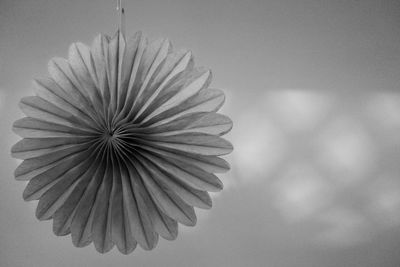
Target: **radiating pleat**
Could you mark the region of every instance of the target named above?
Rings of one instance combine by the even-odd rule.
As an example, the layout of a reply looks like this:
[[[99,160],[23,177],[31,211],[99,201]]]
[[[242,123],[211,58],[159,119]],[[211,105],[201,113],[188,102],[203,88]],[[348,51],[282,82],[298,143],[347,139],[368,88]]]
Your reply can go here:
[[[104,120],[107,120],[108,113],[108,109],[110,102],[110,94],[108,77],[107,72],[107,63],[105,59],[108,55],[108,40],[106,36],[102,35],[98,35],[94,40],[91,48],[91,52],[96,73],[98,80],[98,86],[101,93],[103,104],[102,108],[105,117]]]
[[[171,53],[172,49],[171,43],[167,40],[165,40],[162,45],[153,63],[142,86],[141,91],[142,92],[136,102],[136,109],[134,109],[134,114],[133,121],[135,121],[140,114],[144,111],[157,95],[164,87],[165,83],[167,83],[167,76],[173,72],[173,69],[178,62],[180,58],[174,58]]]
[[[25,138],[16,143],[11,149],[11,153],[13,157],[21,159],[25,159],[37,157],[50,153],[66,149],[84,143],[91,141],[91,137],[84,137],[78,138],[71,137],[69,138]]]
[[[146,162],[149,172],[153,178],[160,184],[162,184],[163,188],[167,188],[172,191],[178,196],[186,203],[189,205],[194,206],[205,209],[211,208],[212,204],[211,198],[210,198],[209,194],[205,191],[195,189],[188,185],[182,182],[174,176],[167,173],[160,168],[156,165],[150,162]]]
[[[96,109],[93,105],[87,92],[79,82],[77,78],[72,71],[70,66],[67,60],[62,58],[54,58],[49,62],[48,69],[51,76],[58,85],[68,94],[81,104],[81,107],[94,121],[99,122],[100,117],[96,111]]]
[[[41,196],[36,210],[36,214],[37,218],[41,220],[45,220],[51,218],[56,211],[64,204],[69,197],[73,193],[80,182],[88,179],[86,177],[93,175],[94,171],[99,163],[102,162],[98,160],[103,156],[98,145],[92,149],[87,151],[86,158],[77,165],[67,170],[55,184],[47,191]],[[79,187],[78,189],[75,191],[79,191]]]
[[[32,118],[27,117],[14,121],[13,127],[13,131],[17,134],[22,137],[29,138],[40,138],[63,137],[83,137],[94,136],[97,134],[92,131],[78,129],[73,127],[67,126],[60,124],[52,123]]]
[[[146,242],[145,246],[141,245],[144,249],[149,250],[153,249],[156,245],[158,241],[158,235],[155,231],[152,222],[150,214],[149,214],[147,209],[146,200],[144,197],[144,193],[142,190],[141,192],[142,188],[140,185],[140,178],[138,179],[132,179],[132,176],[131,179],[131,183],[133,190],[134,195],[136,200],[139,213],[143,227],[143,231],[145,236]],[[140,240],[139,238],[138,241]]]
[[[135,59],[140,56],[138,51],[139,43],[142,39],[142,35],[141,32],[137,32],[134,36],[128,39],[125,43],[125,48],[121,56],[120,69],[120,81],[119,88],[117,113],[119,114],[124,107],[127,99],[130,80]],[[122,34],[121,37],[124,41],[125,39]]]
[[[231,143],[224,139],[218,136],[206,134],[198,133],[183,133],[185,134],[180,134],[168,136],[158,136],[148,135],[142,138],[146,141],[145,143],[156,147],[165,148],[163,147],[190,153],[204,155],[209,156],[213,156],[224,155],[230,153],[233,149]]]
[[[80,247],[86,246],[92,242],[92,227],[94,215],[94,204],[98,196],[98,191],[105,175],[106,169],[105,164],[99,164],[97,170],[82,196],[79,198],[76,210],[73,215],[70,228],[71,232],[72,241],[75,246]],[[69,216],[71,211],[66,210],[64,216]]]
[[[35,80],[34,85],[38,96],[43,96],[43,98],[54,104],[75,116],[75,117],[80,118],[93,125],[96,125],[95,121],[93,121],[89,114],[85,105],[81,100],[80,96],[75,92],[71,92],[66,88],[62,88],[54,79],[50,77],[51,78],[39,79]]]
[[[142,178],[140,178],[136,171],[135,172],[138,179],[135,179],[137,187],[137,192],[142,198],[144,202],[146,212],[151,220],[151,224],[153,225],[155,232],[159,234],[166,239],[171,240],[175,239],[178,233],[177,222],[173,219],[164,214],[156,205],[149,195],[148,191],[143,184]],[[119,150],[119,156],[124,156],[126,157],[121,159],[125,167],[134,170],[136,170],[136,165],[132,160],[128,161],[127,159],[130,157],[125,149]],[[123,178],[123,187],[126,189],[130,187],[129,181]],[[153,238],[154,247],[157,240]],[[129,193],[130,193],[128,189],[123,191]],[[122,165],[119,166],[123,169]]]
[[[164,110],[172,106],[178,106],[183,103],[188,99],[195,95],[201,90],[208,87],[209,83],[210,83],[212,78],[211,71],[201,68],[194,68],[193,70],[187,73],[186,77],[180,79],[174,84],[169,87],[177,87],[176,94],[171,97],[161,104],[157,112]]]
[[[131,73],[129,73],[130,76],[127,91],[127,95],[126,100],[124,104],[118,117],[118,120],[122,120],[127,117],[130,111],[134,104],[135,99],[136,99],[140,89],[140,85],[139,85],[141,78],[142,73],[141,64],[143,55],[148,43],[147,38],[141,34],[137,37],[139,38],[138,43],[135,54],[134,60],[131,62],[132,66],[130,67]],[[131,48],[132,49],[135,47]]]
[[[25,97],[21,99],[19,105],[22,111],[29,117],[44,121],[60,124],[71,127],[76,128],[83,129],[87,129],[86,125],[82,125],[80,120],[76,117],[69,113],[61,109],[49,102],[39,97],[35,96]]]
[[[81,43],[73,43],[69,49],[69,55],[68,60],[71,66],[72,71],[82,85],[84,90],[86,91],[90,98],[90,100],[94,107],[99,107],[103,105],[103,103],[99,89],[98,79],[96,73],[94,64],[89,47]],[[97,109],[96,111],[100,112],[102,111]]]
[[[112,239],[118,248],[118,250],[124,254],[128,254],[133,251],[136,247],[137,243],[133,237],[130,227],[127,209],[124,204],[123,199],[123,183],[120,169],[121,167],[118,162],[114,169],[113,184],[113,188],[111,194],[111,206],[112,235]]]
[[[211,71],[206,69],[200,68],[196,68],[187,74],[189,75],[182,80],[183,84],[174,96],[170,98],[160,106],[163,107],[178,106],[186,100],[195,95],[201,90],[207,88],[211,81],[212,77]]]
[[[79,179],[82,179],[91,164],[91,160],[86,160],[78,165],[72,168],[68,169],[66,173],[62,175],[55,185],[54,185],[41,196],[36,210],[36,215],[39,220],[45,220],[49,219],[53,216],[54,212],[62,206],[66,200],[76,187],[78,185]]]
[[[141,198],[135,194],[136,188],[137,187],[134,180],[138,178],[136,174],[133,170],[122,168],[121,171],[121,176],[123,183],[123,187],[124,205],[126,205],[127,212],[132,233],[135,239],[140,245],[144,249],[148,250],[153,248],[157,242],[157,236],[153,229],[151,221],[148,214],[143,214],[142,210],[143,206],[143,202]]]
[[[85,153],[79,153],[89,148],[90,144],[83,144],[67,148],[63,150],[58,151],[49,153],[41,156],[24,160],[16,169],[14,173],[16,179],[21,179],[21,176],[27,175],[32,172],[38,169],[48,166],[61,160],[65,158],[70,155],[83,156],[81,155]]]
[[[232,127],[232,121],[226,116],[217,113],[211,112],[198,112],[194,113],[190,113],[183,116],[179,117],[174,120],[164,124],[152,127],[142,128],[140,132],[143,132],[148,134],[171,135],[190,132],[210,134],[213,135],[222,135],[229,131]]]
[[[93,121],[87,114],[85,110],[82,110],[82,104],[78,104],[60,87],[50,77],[45,79],[38,79],[34,81],[35,91],[38,96],[49,102],[54,104],[59,108],[69,113],[75,117],[79,122],[83,126],[90,128],[90,129],[99,130],[99,124]]]
[[[189,164],[182,163],[178,166],[172,163],[167,161],[166,159],[160,158],[145,152],[141,152],[143,156],[150,161],[159,168],[165,172],[179,180],[181,182],[196,189],[200,190],[204,190],[214,192],[222,190],[223,186],[222,182],[213,174],[206,172],[199,168]]]
[[[169,217],[162,213],[162,211],[158,209],[156,205],[149,195],[148,191],[145,187],[142,182],[142,178],[137,179],[137,192],[143,200],[143,203],[145,206],[143,211],[146,210],[156,233],[160,234],[164,239],[172,240],[176,238],[178,233],[178,229],[177,222]],[[155,242],[153,246],[155,246]],[[134,168],[134,166],[131,167]]]
[[[145,50],[143,54],[141,63],[138,70],[138,74],[135,78],[134,86],[137,86],[139,89],[134,99],[132,107],[131,106],[130,111],[126,118],[128,120],[133,120],[136,116],[141,108],[145,103],[148,98],[158,89],[156,88],[151,88],[147,86],[153,81],[160,71],[165,61],[167,55],[171,48],[170,42],[167,40],[156,40],[148,45]]]
[[[115,113],[113,119],[113,123],[119,113],[119,107],[122,105],[120,96],[122,92],[122,88],[121,85],[123,77],[122,71],[123,65],[123,59],[125,55],[126,44],[126,40],[123,34],[119,29],[118,32],[118,43],[117,64],[117,68],[118,70],[116,74],[117,76],[117,84],[116,91],[117,89],[116,100],[116,104]],[[126,87],[125,90],[126,92]]]
[[[163,158],[170,158],[171,160],[175,160],[179,162],[178,164],[179,166],[181,162],[190,164],[195,165],[200,168],[207,172],[212,173],[222,173],[228,171],[230,168],[229,164],[223,159],[219,157],[215,156],[205,156],[196,154],[186,153],[187,152],[173,150],[169,151],[166,149],[161,149],[153,147],[147,146],[142,145],[141,148],[147,151],[149,151]]]
[[[149,168],[145,166],[148,161],[138,156],[140,163],[134,165],[144,183],[154,202],[166,215],[178,221],[183,224],[188,226],[192,226],[196,224],[197,219],[193,208],[185,203],[172,191],[156,182],[149,172]]]
[[[190,71],[194,67],[193,58],[191,52],[180,52],[171,53],[167,56],[165,64],[163,66],[162,70],[153,84],[154,87],[157,88],[156,93],[152,95],[152,98],[148,100],[145,106],[141,107],[136,117],[136,121],[140,122],[166,101],[175,95],[176,95],[183,85],[183,79],[184,75]]]
[[[222,105],[225,99],[224,93],[220,90],[216,89],[203,89],[196,94],[191,97],[180,103],[180,105],[172,106],[162,105],[156,110],[142,121],[142,126],[146,127],[154,124],[159,125],[175,119],[180,116],[190,113],[195,112],[206,112],[217,111]]]
[[[53,232],[57,235],[65,235],[70,233],[70,228],[73,217],[76,213],[79,201],[81,200],[84,194],[88,191],[88,187],[89,183],[96,179],[94,177],[98,168],[97,164],[99,164],[98,162],[94,162],[91,167],[81,178],[77,180],[78,183],[72,192],[65,201],[63,205],[54,213],[53,218]]]
[[[66,59],[62,58],[52,58],[49,63],[49,72],[54,80],[60,87],[64,89],[66,93],[73,95],[78,100],[82,103],[87,110],[92,110],[94,107],[90,100],[90,96],[81,84],[73,72],[69,63]]]
[[[108,47],[108,51],[106,59],[107,69],[108,80],[110,92],[110,103],[109,108],[110,116],[113,117],[116,112],[117,107],[118,91],[118,72],[119,72],[118,68],[119,64],[118,61],[120,52],[123,53],[124,47],[124,43],[120,43],[119,34],[118,31],[110,41]]]
[[[59,159],[55,165],[51,168],[42,173],[35,176],[30,180],[23,193],[23,198],[26,200],[32,200],[40,198],[43,193],[48,190],[51,185],[58,180],[71,169],[80,163],[88,156],[84,153],[79,153],[64,157],[60,161]]]
[[[110,200],[110,196],[112,189],[113,181],[113,167],[111,164],[110,159],[107,163],[106,170],[100,187],[98,190],[95,202],[93,207],[94,211],[94,218],[92,226],[92,236],[95,247],[98,252],[103,253],[107,252],[112,249],[114,244],[111,238],[111,217]]]

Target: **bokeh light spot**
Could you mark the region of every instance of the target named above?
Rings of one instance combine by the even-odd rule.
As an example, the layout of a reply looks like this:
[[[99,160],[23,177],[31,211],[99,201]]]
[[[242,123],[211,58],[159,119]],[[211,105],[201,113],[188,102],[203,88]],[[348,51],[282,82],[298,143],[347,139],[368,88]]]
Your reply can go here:
[[[235,144],[235,149],[234,153],[235,159],[235,163],[240,179],[246,182],[259,181],[265,181],[273,170],[284,156],[286,148],[286,142],[282,132],[270,121],[266,115],[259,111],[253,110],[245,113],[237,119],[236,125],[237,125],[233,132],[233,141]]]
[[[265,97],[266,101],[265,107],[269,109],[271,113],[275,115],[276,120],[281,124],[283,128],[289,131],[301,132],[304,131],[312,131],[327,114],[332,105],[333,99],[327,95],[313,90],[289,89],[282,90],[268,91]]]
[[[275,199],[276,206],[285,218],[290,222],[302,221],[311,217],[330,202],[333,192],[327,181],[310,165],[306,163],[298,163],[289,167],[276,182],[273,188],[276,196]]]
[[[358,121],[343,117],[334,121],[324,129],[319,137],[317,148],[319,157],[318,158],[322,166],[326,168],[336,180],[345,183],[352,183],[364,178],[365,178],[369,171],[371,171],[375,164],[375,149],[372,140],[364,128]]]

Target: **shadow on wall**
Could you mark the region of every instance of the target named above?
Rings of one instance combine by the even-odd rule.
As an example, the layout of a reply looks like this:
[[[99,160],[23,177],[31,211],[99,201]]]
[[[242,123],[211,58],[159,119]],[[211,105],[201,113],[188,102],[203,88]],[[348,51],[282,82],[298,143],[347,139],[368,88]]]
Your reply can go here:
[[[331,92],[312,90],[284,89],[268,91],[258,98],[258,102],[246,109],[237,117],[231,139],[235,145],[232,163],[235,183],[241,186],[250,186],[265,187],[265,204],[270,203],[288,224],[310,224],[315,225],[312,238],[316,242],[322,242],[334,245],[350,245],[371,240],[377,233],[400,226],[400,181],[397,177],[400,173],[400,108],[400,94],[392,92]]]

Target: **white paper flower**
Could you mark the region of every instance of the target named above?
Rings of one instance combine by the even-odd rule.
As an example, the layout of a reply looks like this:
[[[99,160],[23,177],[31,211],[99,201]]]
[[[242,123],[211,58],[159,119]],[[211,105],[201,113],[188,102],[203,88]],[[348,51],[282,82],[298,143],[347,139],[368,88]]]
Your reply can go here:
[[[173,52],[169,40],[159,40],[149,43],[139,32],[126,41],[123,35],[117,33],[112,39],[101,34],[97,37],[90,48],[80,43],[71,44],[68,60],[60,58],[52,59],[49,64],[50,77],[35,81],[36,96],[22,98],[19,106],[27,116],[15,122],[12,129],[24,138],[12,147],[12,156],[24,160],[15,172],[16,179],[29,181],[23,194],[24,200],[39,200],[35,215],[41,220],[53,219],[53,230],[56,235],[66,235],[71,233],[73,244],[80,247],[93,243],[100,253],[108,252],[115,244],[121,252],[126,254],[132,252],[138,244],[146,250],[155,248],[159,235],[168,240],[176,239],[178,230],[177,222],[191,226],[196,225],[196,216],[193,207],[211,208],[211,200],[207,191],[220,191],[223,183],[212,173],[227,171],[230,165],[218,156],[232,152],[231,144],[220,137],[232,128],[231,119],[215,112],[223,105],[224,97],[223,91],[208,88],[211,81],[210,70],[195,67],[191,52]]]

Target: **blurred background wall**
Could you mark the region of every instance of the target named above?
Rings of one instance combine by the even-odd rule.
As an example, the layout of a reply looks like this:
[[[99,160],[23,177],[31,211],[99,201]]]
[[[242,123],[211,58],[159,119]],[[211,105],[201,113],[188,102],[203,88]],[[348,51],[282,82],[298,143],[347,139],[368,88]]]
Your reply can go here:
[[[187,48],[193,51],[197,64],[212,68],[214,77],[212,86],[226,90],[227,102],[222,111],[234,120],[234,128],[227,137],[235,146],[235,152],[228,157],[233,169],[222,176],[225,186],[224,191],[213,195],[214,207],[209,211],[198,210],[198,225],[193,228],[181,227],[177,241],[162,240],[154,251],[146,252],[139,248],[129,256],[123,256],[116,249],[105,255],[98,254],[92,246],[80,249],[74,248],[69,237],[57,237],[53,235],[50,222],[38,222],[34,214],[36,203],[25,203],[22,199],[24,183],[13,180],[13,171],[18,164],[9,154],[10,148],[19,138],[11,132],[12,122],[22,116],[17,106],[20,97],[33,93],[31,85],[33,78],[47,75],[46,64],[52,56],[66,57],[70,43],[79,41],[90,44],[98,32],[113,35],[117,24],[114,1],[0,0],[0,266],[255,266],[278,267],[400,267],[400,2],[396,0],[208,0],[199,1],[167,0],[126,0],[127,35],[142,29],[150,38],[169,37],[176,48]]]

